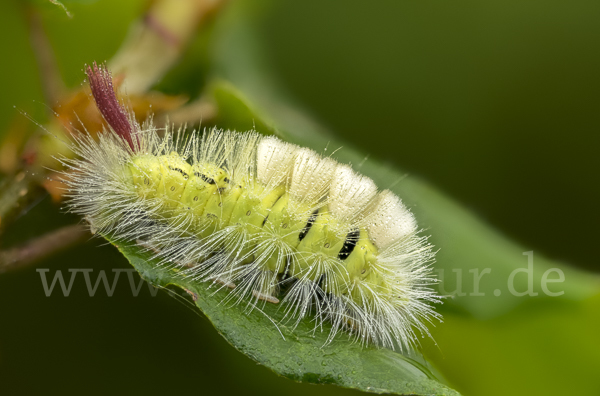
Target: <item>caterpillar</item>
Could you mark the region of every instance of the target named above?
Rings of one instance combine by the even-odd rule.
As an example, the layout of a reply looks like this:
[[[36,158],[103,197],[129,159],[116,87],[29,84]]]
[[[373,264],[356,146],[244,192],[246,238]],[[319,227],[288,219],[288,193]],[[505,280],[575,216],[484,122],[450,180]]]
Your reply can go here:
[[[93,229],[119,240],[136,243],[154,252],[161,265],[169,266],[199,282],[209,282],[230,290],[227,298],[235,304],[241,303],[253,308],[258,302],[279,304],[290,320],[313,319],[317,331],[326,322],[331,323],[328,341],[342,330],[359,342],[392,348],[409,349],[417,343],[418,334],[429,334],[426,324],[439,316],[430,305],[440,298],[430,287],[436,281],[431,274],[433,248],[419,232],[415,218],[398,197],[389,190],[379,191],[371,179],[357,173],[349,166],[305,148],[254,131],[240,132],[213,129],[187,134],[167,128],[162,132],[149,121],[140,126],[111,98],[112,86],[103,73],[95,67],[94,71],[88,68],[93,93],[109,127],[95,137],[85,133],[72,136],[71,148],[77,156],[62,159],[69,210],[85,217]]]

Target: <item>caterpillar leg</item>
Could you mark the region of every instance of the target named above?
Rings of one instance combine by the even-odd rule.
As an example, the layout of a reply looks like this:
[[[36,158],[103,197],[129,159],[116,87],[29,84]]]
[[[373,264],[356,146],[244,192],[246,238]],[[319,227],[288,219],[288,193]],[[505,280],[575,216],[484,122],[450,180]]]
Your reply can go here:
[[[94,222],[91,216],[87,215],[89,216],[84,216],[84,220],[88,223],[90,231],[92,235],[95,235],[97,231],[97,229],[94,224]]]
[[[142,247],[156,254],[161,253],[161,250],[157,247],[148,242],[141,239],[136,240],[137,245]],[[222,285],[230,289],[234,289],[236,286],[236,284],[224,278],[217,277],[217,278],[212,279],[212,282]],[[191,263],[185,263],[180,261],[176,261],[179,265],[191,268],[195,266]]]
[[[220,278],[215,278],[214,280],[213,278],[213,283],[217,283],[226,287],[230,289],[234,289],[236,286],[236,284],[226,279]]]
[[[140,239],[136,239],[136,243],[137,245],[146,249],[156,254],[158,254],[160,253],[160,249],[159,248],[144,240]]]
[[[261,293],[255,290],[251,293],[253,293],[253,296],[260,300],[262,300],[270,303],[277,304],[281,301],[280,300],[273,296]]]
[[[136,239],[136,244],[141,247],[142,247],[155,254],[159,254],[163,251],[160,248],[153,244],[141,239]],[[173,262],[183,267],[191,268],[194,267],[194,264],[189,262],[184,262],[180,260],[173,260]]]

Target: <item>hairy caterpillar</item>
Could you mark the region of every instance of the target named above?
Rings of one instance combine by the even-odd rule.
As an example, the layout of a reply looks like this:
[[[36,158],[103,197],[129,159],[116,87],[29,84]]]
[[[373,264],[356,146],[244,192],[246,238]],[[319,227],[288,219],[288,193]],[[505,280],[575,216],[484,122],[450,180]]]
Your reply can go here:
[[[232,289],[228,296],[234,303],[280,302],[288,317],[295,320],[313,316],[316,330],[325,320],[331,323],[330,339],[343,328],[361,342],[402,349],[412,346],[417,339],[416,332],[429,334],[424,322],[438,316],[427,303],[439,301],[439,297],[428,287],[433,281],[429,265],[433,257],[432,247],[419,235],[415,219],[398,197],[388,190],[379,192],[372,180],[353,171],[350,166],[322,157],[315,152],[253,131],[241,133],[214,129],[201,134],[193,133],[186,139],[167,130],[162,138],[150,121],[141,127],[128,117],[115,99],[107,72],[88,69],[92,90],[102,113],[111,127],[96,138],[83,134],[74,137],[72,147],[77,159],[62,159],[68,170],[65,177],[70,210],[84,216],[96,230],[126,241],[136,241],[153,250],[163,264],[177,268],[182,274],[201,281],[212,281]]]

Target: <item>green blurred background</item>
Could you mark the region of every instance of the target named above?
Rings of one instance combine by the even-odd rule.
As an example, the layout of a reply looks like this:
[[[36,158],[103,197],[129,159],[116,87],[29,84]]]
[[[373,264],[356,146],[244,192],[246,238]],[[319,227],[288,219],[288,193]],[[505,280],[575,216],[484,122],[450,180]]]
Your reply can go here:
[[[529,250],[600,273],[597,255],[600,191],[598,183],[600,131],[600,1],[495,0],[446,2],[386,0],[372,1],[273,0],[256,2],[248,18],[263,49],[261,61],[267,74],[307,112],[370,157],[389,162],[426,179]],[[134,299],[126,282],[120,283],[112,299],[102,291],[90,298],[83,282],[76,282],[70,298],[44,296],[38,273],[31,269],[0,275],[0,394],[159,394],[343,394],[358,393],[329,386],[300,385],[276,376],[232,349],[190,305],[164,293],[152,298],[146,289]],[[64,1],[75,17],[69,20],[58,8],[37,1],[65,82],[72,87],[83,83],[83,64],[109,59],[119,47],[132,21],[144,10],[144,0]],[[0,77],[0,136],[19,115],[13,106],[30,114],[35,120],[45,121],[43,97],[21,6],[22,0],[0,1],[0,46],[3,55]],[[219,50],[215,36],[196,39],[180,65],[158,85],[167,92],[196,94],[212,67],[211,54]],[[111,247],[95,239],[85,245],[41,263],[38,267],[65,270],[75,267],[99,269],[128,268],[127,262]],[[1,242],[5,247],[75,220],[58,213],[47,197],[19,220]],[[470,384],[458,377],[448,380],[467,396],[479,394],[477,382],[490,380],[472,375]],[[488,353],[519,340],[519,328],[504,332]],[[459,372],[474,364],[461,361],[460,350],[440,350]],[[477,363],[506,381],[504,367],[491,359]],[[556,325],[550,320],[529,331],[544,333]],[[550,382],[561,371],[536,374]],[[492,332],[475,320],[464,325]],[[521,394],[528,384],[515,382],[515,394]],[[226,13],[234,14],[238,5],[234,1]],[[225,17],[217,31],[227,31]],[[513,356],[517,360],[528,360],[529,356]]]

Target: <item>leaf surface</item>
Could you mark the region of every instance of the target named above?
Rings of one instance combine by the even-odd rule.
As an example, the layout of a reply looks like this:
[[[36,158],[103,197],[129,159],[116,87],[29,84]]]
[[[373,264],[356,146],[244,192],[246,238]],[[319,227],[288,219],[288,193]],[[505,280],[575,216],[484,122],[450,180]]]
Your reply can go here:
[[[347,335],[339,334],[330,344],[326,344],[329,326],[325,325],[322,331],[313,331],[313,324],[308,320],[301,321],[296,328],[283,322],[283,310],[280,305],[273,304],[259,305],[250,311],[245,304],[234,305],[225,301],[228,292],[206,282],[197,282],[181,276],[177,271],[159,266],[152,260],[151,255],[137,246],[112,241],[145,280],[157,287],[176,286],[185,290],[193,297],[197,306],[227,341],[241,352],[280,375],[297,381],[321,384],[331,384],[376,393],[385,393],[403,395],[459,395],[458,393],[437,381],[432,373],[421,363],[391,350],[372,347],[363,347],[359,344],[349,341]]]

